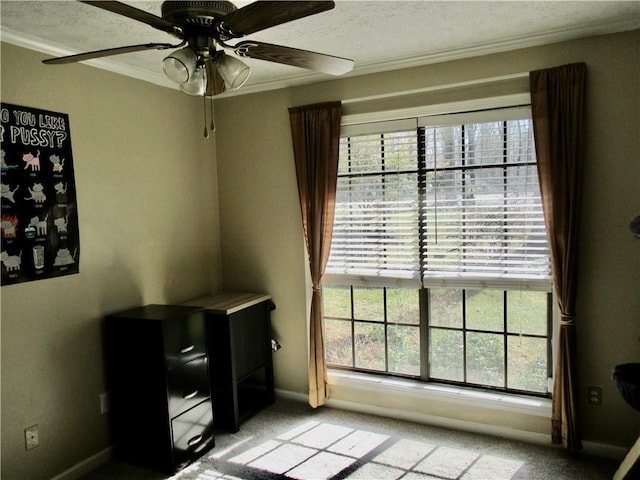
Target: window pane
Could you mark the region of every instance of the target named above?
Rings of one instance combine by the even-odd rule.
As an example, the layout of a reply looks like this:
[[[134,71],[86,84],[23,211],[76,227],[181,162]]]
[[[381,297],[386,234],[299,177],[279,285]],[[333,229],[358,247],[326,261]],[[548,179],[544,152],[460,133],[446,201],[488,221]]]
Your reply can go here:
[[[508,388],[521,389],[539,392],[546,393],[547,389],[547,343],[546,339],[523,337],[517,337],[509,336],[508,341]]]
[[[376,287],[354,287],[353,291],[354,313],[354,318],[361,320],[384,321],[384,289]]]
[[[426,165],[428,169],[440,169],[444,167],[449,167],[461,164],[462,154],[461,140],[462,136],[462,127],[458,126],[446,127],[433,126],[425,129],[425,155]]]
[[[423,259],[426,277],[447,274],[478,276],[549,276],[548,250],[539,191],[532,132],[530,120],[506,122],[468,123],[461,127],[435,126],[425,128],[424,146],[425,150],[424,197]]]
[[[489,122],[485,123],[464,124],[465,154],[465,165],[480,165],[499,164],[503,162],[503,122]]]
[[[323,302],[324,316],[329,317],[351,318],[351,307],[350,286],[323,286]]]
[[[466,290],[466,327],[472,329],[496,331],[503,331],[504,320],[503,307],[503,291],[499,290]]]
[[[429,289],[429,324],[433,326],[440,326],[461,328],[463,324],[462,294],[462,290],[458,289]]]
[[[467,381],[473,383],[503,387],[505,382],[504,361],[504,338],[502,335],[470,332],[467,335]]]
[[[388,325],[388,351],[389,371],[392,372],[420,376],[420,334],[419,327],[392,325]]]
[[[327,363],[335,365],[346,366],[352,366],[352,349],[351,326],[351,322],[337,320],[325,319],[324,323],[325,329],[325,351]]]
[[[420,318],[419,299],[418,290],[397,288],[387,288],[387,323],[405,323],[418,325]]]
[[[459,381],[464,381],[463,346],[463,337],[461,331],[455,331],[439,329],[430,329],[429,361],[430,377],[446,380]]]
[[[505,228],[509,231],[508,254],[507,261],[519,264],[523,274],[546,276],[550,275],[549,251],[541,203],[537,170],[535,165],[522,166],[512,166],[507,169],[508,174],[506,186],[508,218]]]
[[[339,169],[333,237],[331,252],[327,268],[329,273],[408,278],[417,278],[419,274],[418,191],[418,177],[417,130],[412,130],[341,138]]]
[[[503,189],[504,175],[504,168],[483,168],[481,169],[471,169],[465,170],[464,183],[464,197],[465,205],[470,214],[468,220],[471,225],[476,225],[488,231],[497,231],[497,235],[502,236],[502,232],[500,229],[502,217],[500,211],[504,205],[504,198],[501,194]],[[484,159],[478,159],[478,163]]]
[[[362,173],[376,171],[380,169],[381,159],[380,149],[381,149],[381,135],[363,135],[355,137],[341,139],[340,151],[339,174],[354,173]]]
[[[521,119],[519,120],[512,120],[507,122],[507,129],[508,133],[507,144],[507,161],[511,163],[519,163],[534,158],[534,151],[533,128],[531,119]]]
[[[511,333],[535,334],[540,335],[547,335],[547,326],[548,322],[547,318],[548,306],[547,300],[548,294],[543,292],[509,291],[507,296],[508,330]]]
[[[340,274],[350,273],[366,275],[409,278],[418,276],[419,253],[417,173],[397,174],[386,173],[378,175],[369,175],[362,177],[339,177],[338,182],[334,228],[331,251],[327,271]]]
[[[384,326],[381,324],[375,324],[355,322],[355,341],[356,367],[361,368],[385,371],[385,353]]]
[[[417,135],[416,130],[410,130],[377,134],[367,134],[341,138],[339,170],[339,175],[366,173],[382,170],[383,164],[386,170],[397,171],[417,169]]]
[[[383,134],[384,158],[385,171],[399,171],[417,169],[417,139],[416,130],[411,131],[406,131],[387,133]]]

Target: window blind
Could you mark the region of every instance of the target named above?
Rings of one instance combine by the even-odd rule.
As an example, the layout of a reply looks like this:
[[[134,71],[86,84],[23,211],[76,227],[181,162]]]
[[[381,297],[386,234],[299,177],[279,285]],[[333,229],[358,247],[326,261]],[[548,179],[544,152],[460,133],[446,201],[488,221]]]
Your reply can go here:
[[[334,233],[327,273],[331,276],[340,275],[360,283],[372,282],[393,285],[399,281],[427,285],[463,279],[504,280],[548,279],[550,272],[547,242],[538,183],[531,121],[523,110],[511,109],[506,112],[491,111],[488,121],[483,121],[481,114],[443,116],[436,119],[419,119],[407,124],[389,122],[379,125],[369,124],[359,130],[354,126],[344,130],[341,142]]]
[[[418,176],[417,133],[416,128],[387,133],[367,134],[341,138],[335,220],[331,252],[327,273],[352,275],[363,277],[382,277],[419,280],[420,273]]]
[[[526,120],[466,124],[459,126],[425,126],[425,191],[422,215],[422,261],[424,277],[454,275],[458,276],[515,277],[549,276],[548,250],[538,183],[531,120]]]

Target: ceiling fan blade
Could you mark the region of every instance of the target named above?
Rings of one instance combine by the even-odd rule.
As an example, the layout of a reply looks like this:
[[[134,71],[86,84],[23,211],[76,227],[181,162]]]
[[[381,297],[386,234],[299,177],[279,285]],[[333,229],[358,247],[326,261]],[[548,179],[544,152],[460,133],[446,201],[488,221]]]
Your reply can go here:
[[[160,50],[180,47],[181,44],[176,45],[163,43],[147,43],[149,44],[144,44],[121,47],[107,49],[82,53],[68,56],[59,57],[43,60],[43,63],[48,64],[65,64],[109,56],[140,51],[153,49]]]
[[[298,67],[321,72],[333,75],[341,75],[352,70],[355,61],[349,59],[303,50],[260,42],[244,41],[233,47],[236,54],[240,56],[274,62]]]
[[[123,3],[116,1],[99,1],[77,0],[83,3],[97,7],[147,24],[155,28],[166,32],[183,39],[183,33],[181,28],[166,20],[160,17]]]
[[[239,38],[268,28],[329,10],[335,7],[335,1],[257,1],[228,14],[219,21],[216,27],[219,33],[226,38]]]

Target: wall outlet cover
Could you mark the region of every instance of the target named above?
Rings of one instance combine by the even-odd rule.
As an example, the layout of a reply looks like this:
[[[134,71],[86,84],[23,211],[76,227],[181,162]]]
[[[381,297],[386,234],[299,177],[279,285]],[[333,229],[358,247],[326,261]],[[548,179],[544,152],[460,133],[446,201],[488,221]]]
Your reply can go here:
[[[595,386],[591,385],[587,387],[587,400],[588,404],[596,406],[601,406],[602,402],[602,388],[599,386]]]
[[[39,444],[39,439],[38,424],[32,426],[25,429],[25,444],[26,450],[30,450],[37,447]]]

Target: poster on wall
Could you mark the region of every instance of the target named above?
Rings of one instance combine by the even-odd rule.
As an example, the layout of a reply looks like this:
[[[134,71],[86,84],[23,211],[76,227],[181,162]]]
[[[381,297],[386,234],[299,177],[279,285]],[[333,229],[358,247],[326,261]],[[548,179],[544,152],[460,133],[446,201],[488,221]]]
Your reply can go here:
[[[1,125],[1,217],[0,221],[2,245],[0,256],[2,286],[78,273],[80,252],[76,197],[71,140],[68,115],[54,112],[4,103],[0,103]]]

